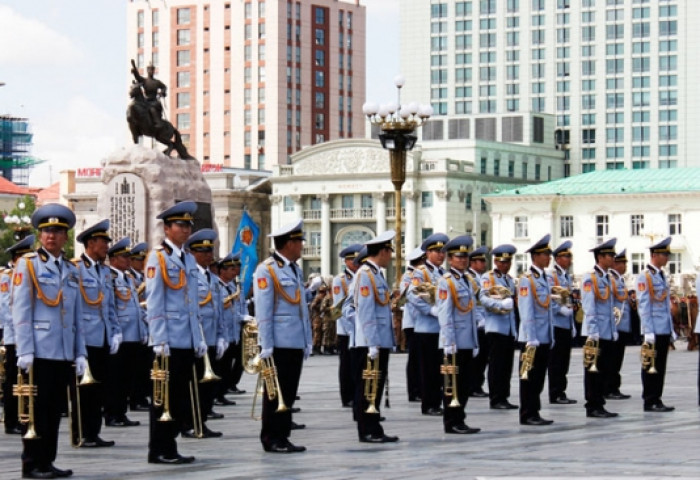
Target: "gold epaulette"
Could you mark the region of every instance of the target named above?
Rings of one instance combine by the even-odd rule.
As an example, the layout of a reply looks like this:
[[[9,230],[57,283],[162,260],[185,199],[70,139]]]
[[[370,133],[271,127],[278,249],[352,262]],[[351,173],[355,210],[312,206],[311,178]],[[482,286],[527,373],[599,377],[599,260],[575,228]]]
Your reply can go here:
[[[443,278],[447,279],[452,277],[452,273],[451,272],[447,272],[443,274]]]
[[[367,271],[367,270],[371,271],[370,266],[366,264],[365,264],[361,266],[359,270],[362,270]]]
[[[28,252],[21,256],[24,258],[33,258],[37,256],[37,253],[35,252]]]
[[[263,264],[266,265],[273,265],[271,264],[275,263],[275,259],[273,257],[269,257],[263,261]]]
[[[154,250],[159,251],[161,251],[165,249],[166,248],[162,245],[158,245],[158,246],[154,248]]]
[[[79,263],[81,262],[81,258],[73,258],[69,260],[75,267],[79,267]]]

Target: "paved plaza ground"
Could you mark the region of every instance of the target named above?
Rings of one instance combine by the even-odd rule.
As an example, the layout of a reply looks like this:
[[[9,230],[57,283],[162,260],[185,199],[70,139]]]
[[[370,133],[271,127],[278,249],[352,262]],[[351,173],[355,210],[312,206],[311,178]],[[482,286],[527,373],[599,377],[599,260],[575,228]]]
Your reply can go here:
[[[549,427],[520,427],[517,411],[489,411],[487,399],[469,399],[467,424],[483,429],[478,435],[444,435],[440,418],[421,416],[420,404],[407,402],[404,369],[407,355],[395,354],[390,359],[391,408],[383,410],[385,431],[402,439],[396,444],[372,445],[359,443],[350,409],[341,408],[337,389],[337,356],[314,356],[305,363],[300,389],[301,400],[296,404],[303,410],[294,416],[295,422],[306,424],[307,429],[293,432],[292,441],[309,449],[305,453],[289,455],[264,453],[259,442],[260,423],[250,418],[254,378],[245,374],[241,386],[249,393],[228,397],[239,402],[236,406],[217,408],[226,418],[208,422],[210,428],[224,432],[222,439],[178,440],[180,453],[197,457],[195,464],[180,466],[154,465],[146,462],[148,434],[147,413],[130,413],[130,418],[141,421],[141,426],[128,428],[103,428],[102,438],[116,441],[116,447],[96,449],[72,449],[69,444],[67,421],[62,420],[57,467],[74,469],[74,478],[105,479],[231,479],[236,478],[361,479],[442,479],[508,477],[530,478],[553,477],[626,477],[649,478],[672,477],[700,478],[700,409],[698,405],[697,378],[698,353],[685,351],[685,344],[678,342],[679,350],[670,352],[664,402],[677,408],[673,413],[645,413],[642,409],[639,363],[639,347],[628,347],[623,370],[623,391],[633,396],[627,401],[608,401],[607,409],[621,414],[617,419],[587,419],[583,405],[583,377],[580,348],[573,351],[568,395],[580,402],[572,406],[549,405],[544,393],[542,416],[556,421]],[[20,478],[20,438],[0,433],[0,479]],[[517,378],[514,371],[511,401],[518,404]]]

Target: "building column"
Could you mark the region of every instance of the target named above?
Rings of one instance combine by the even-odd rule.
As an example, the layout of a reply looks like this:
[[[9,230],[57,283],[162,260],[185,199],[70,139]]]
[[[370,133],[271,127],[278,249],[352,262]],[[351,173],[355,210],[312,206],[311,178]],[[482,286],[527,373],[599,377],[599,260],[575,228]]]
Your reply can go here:
[[[295,218],[302,218],[302,195],[298,194],[291,195],[291,197],[294,202],[294,210]]]
[[[416,203],[419,193],[415,191],[401,193],[405,199],[405,209],[406,213],[405,218],[406,225],[405,232],[405,254],[408,255],[416,246],[416,238],[417,212]]]
[[[386,231],[386,207],[385,192],[374,192],[372,195],[374,200],[376,216],[376,233],[377,235],[385,231]]]
[[[219,251],[215,258],[224,258],[231,250],[235,241],[235,232],[231,235],[228,215],[216,215],[215,220],[217,230],[218,228]]]
[[[331,229],[330,220],[330,194],[321,194],[319,196],[322,201],[321,210],[321,274],[324,276],[332,275],[332,264],[331,260],[332,254]]]

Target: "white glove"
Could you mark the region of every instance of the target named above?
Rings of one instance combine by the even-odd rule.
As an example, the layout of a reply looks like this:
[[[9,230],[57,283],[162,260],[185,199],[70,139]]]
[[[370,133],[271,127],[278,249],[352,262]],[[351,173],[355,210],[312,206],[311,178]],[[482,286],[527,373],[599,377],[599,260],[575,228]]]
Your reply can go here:
[[[227,348],[226,342],[223,338],[219,338],[217,341],[216,350],[216,358],[217,360],[221,359],[223,355]]]
[[[430,315],[437,317],[438,315],[438,308],[436,306],[432,306],[430,309]]]
[[[619,333],[616,331],[614,332],[613,333],[613,341],[617,341],[619,337]]]
[[[122,333],[118,333],[113,335],[111,344],[110,345],[110,354],[112,355],[116,354],[123,339]]]
[[[455,345],[444,346],[444,354],[447,355],[452,355],[452,354],[456,353],[456,349]]]
[[[570,307],[566,306],[561,306],[560,309],[559,313],[564,316],[569,317],[573,314],[573,310]]]
[[[32,354],[19,355],[17,365],[21,370],[28,371],[31,366],[33,365],[34,355]]]
[[[259,355],[261,359],[271,358],[274,348],[268,348],[266,349],[262,349]]]
[[[644,334],[644,342],[651,344],[654,344],[655,342],[655,334],[653,333],[648,333]]]
[[[572,338],[575,338],[577,335],[577,331],[575,326],[572,326],[571,331]]]
[[[198,358],[203,358],[207,351],[207,346],[205,341],[201,341],[195,348],[195,356]]]
[[[311,355],[313,349],[313,345],[311,344],[307,344],[304,350],[304,360],[307,360]]]
[[[245,315],[243,318],[243,322],[248,322],[255,321],[255,319],[254,317],[249,315]]]
[[[153,346],[153,350],[156,355],[163,355],[167,357],[171,356],[170,355],[170,351],[168,343],[161,345],[155,345]]]
[[[538,347],[540,344],[540,342],[536,340],[532,340],[534,341],[529,341],[526,343],[526,347]]]
[[[593,341],[599,341],[599,334],[595,333],[597,334],[590,334],[587,338]]]
[[[144,335],[141,340],[141,342],[143,345],[147,345],[148,343],[148,335]]]
[[[475,348],[474,350],[473,348],[473,352],[472,354],[473,358],[476,358],[478,356],[479,352],[479,348]]]
[[[370,346],[369,349],[369,358],[373,360],[377,358],[379,354],[379,348],[375,346]]]
[[[501,299],[500,307],[506,310],[512,310],[513,306],[513,299],[511,298],[507,298],[502,300]]]
[[[314,278],[309,285],[308,290],[310,291],[314,291],[318,290],[318,289],[323,282],[322,278],[320,276]]]
[[[78,356],[75,360],[76,373],[79,377],[80,376],[84,375],[88,367],[88,362],[85,356]]]

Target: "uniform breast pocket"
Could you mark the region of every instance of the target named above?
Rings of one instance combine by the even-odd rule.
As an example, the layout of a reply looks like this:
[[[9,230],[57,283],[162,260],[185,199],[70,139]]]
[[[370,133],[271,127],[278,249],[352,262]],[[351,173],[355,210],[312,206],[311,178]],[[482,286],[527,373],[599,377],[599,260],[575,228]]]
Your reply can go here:
[[[289,323],[291,318],[289,315],[275,315],[274,318],[274,322],[278,324],[284,325]]]

